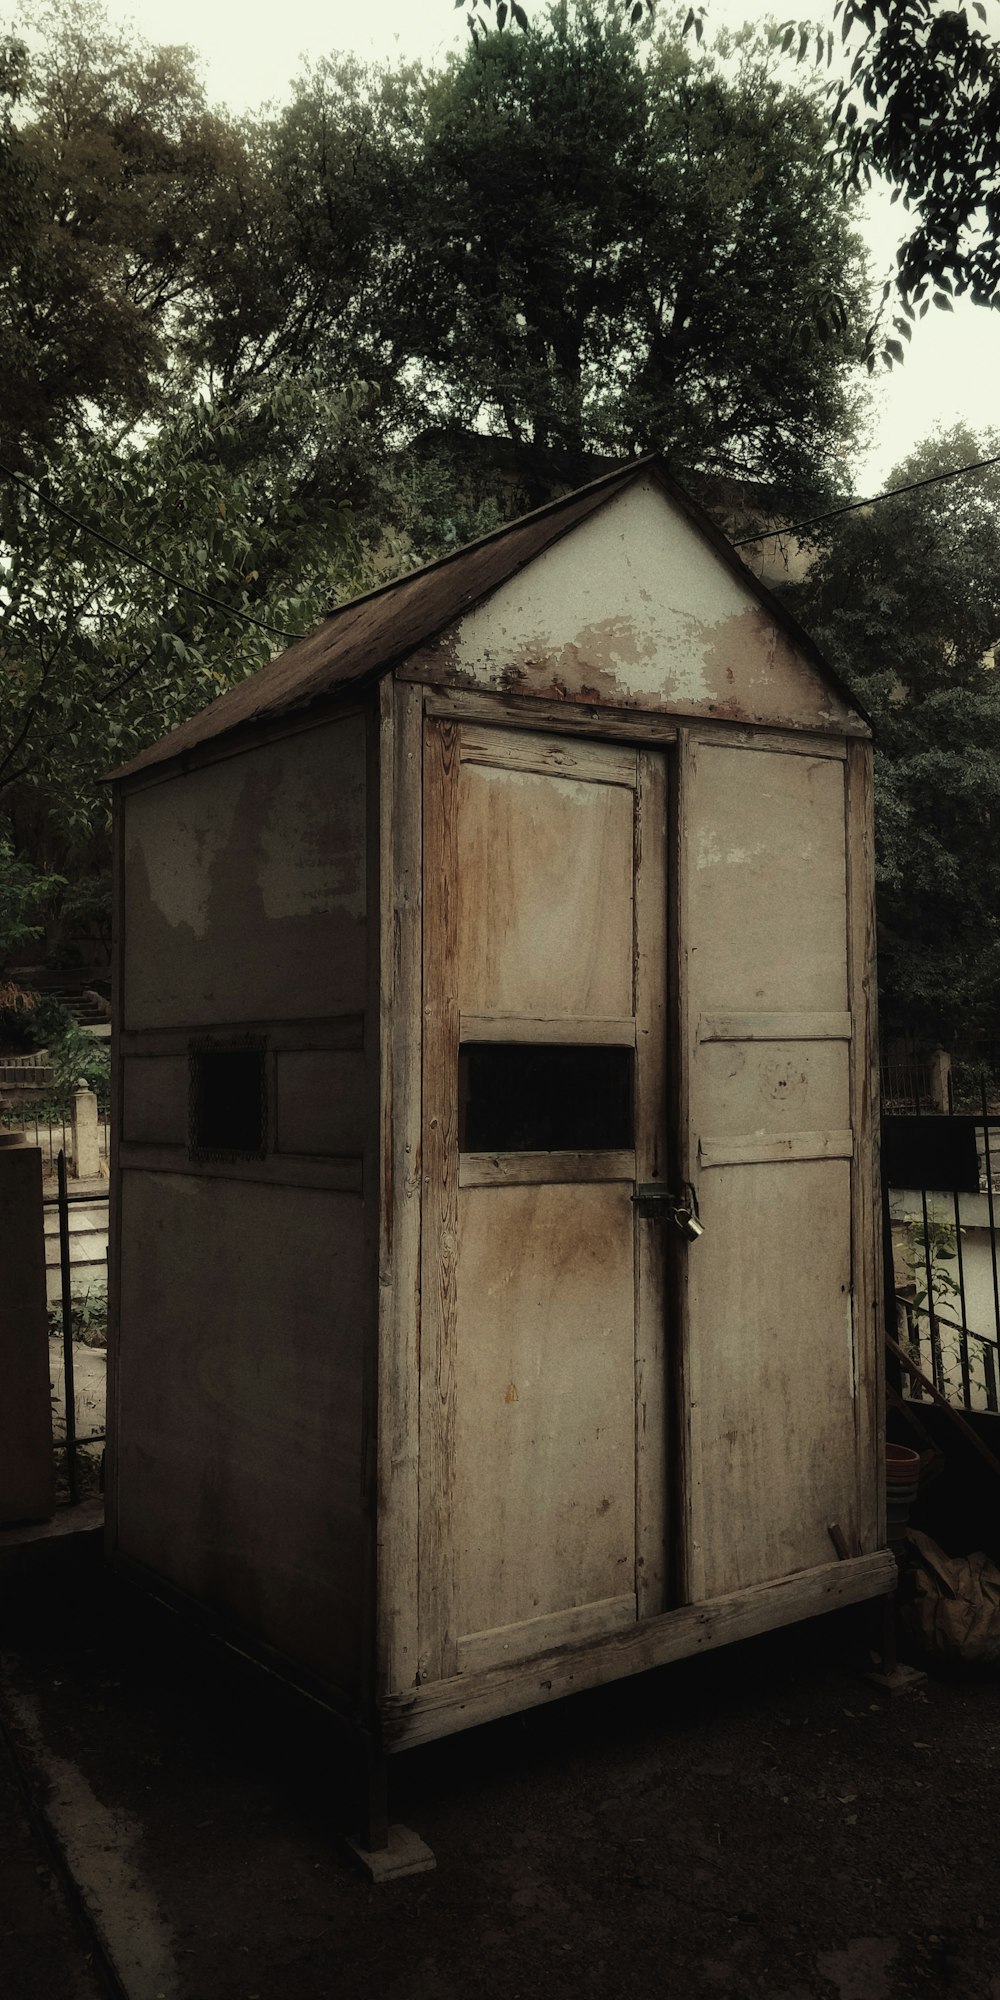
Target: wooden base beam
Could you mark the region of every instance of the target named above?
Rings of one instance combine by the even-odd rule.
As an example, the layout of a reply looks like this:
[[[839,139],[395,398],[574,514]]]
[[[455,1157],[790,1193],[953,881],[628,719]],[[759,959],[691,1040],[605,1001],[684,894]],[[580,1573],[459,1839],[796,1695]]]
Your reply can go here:
[[[873,1554],[826,1564],[720,1598],[678,1608],[599,1639],[565,1647],[533,1659],[457,1676],[385,1700],[382,1711],[386,1750],[397,1751],[579,1691],[750,1637],[848,1604],[884,1595],[895,1589],[898,1580],[894,1555],[886,1548]]]

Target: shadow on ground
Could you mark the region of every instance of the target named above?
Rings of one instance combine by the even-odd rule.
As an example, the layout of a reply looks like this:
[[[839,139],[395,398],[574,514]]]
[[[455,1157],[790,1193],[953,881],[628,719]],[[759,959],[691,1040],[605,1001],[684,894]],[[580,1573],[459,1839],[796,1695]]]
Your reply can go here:
[[[873,1628],[864,1612],[840,1613],[414,1751],[392,1766],[392,1810],[434,1848],[438,1872],[376,1889],[359,1875],[335,1836],[351,1815],[344,1755],[320,1717],[291,1708],[276,1689],[246,1678],[170,1618],[106,1575],[97,1559],[8,1590],[4,1619],[5,1687],[17,1745],[41,1791],[51,1770],[83,1807],[84,1839],[124,1857],[109,1891],[120,1927],[139,1898],[127,1987],[131,2000],[439,2000],[523,2000],[584,1994],[778,2000],[999,2000],[1000,1685],[993,1679],[935,1682],[888,1705],[863,1680]],[[3,2000],[91,1999],[83,1939],[36,1867],[51,1908],[46,1977],[63,1963],[63,1983],[32,1983],[30,1940],[41,1933],[10,1872],[23,1867],[24,1838],[0,1845],[6,1925],[0,1949]]]

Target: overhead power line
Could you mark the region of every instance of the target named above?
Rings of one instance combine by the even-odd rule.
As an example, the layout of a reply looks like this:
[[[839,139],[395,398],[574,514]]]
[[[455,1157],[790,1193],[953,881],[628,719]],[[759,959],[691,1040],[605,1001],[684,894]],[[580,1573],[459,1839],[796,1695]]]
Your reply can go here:
[[[868,498],[845,504],[806,521],[767,530],[735,540],[731,546],[738,548],[785,535],[799,534],[848,513],[871,507],[891,498],[896,497],[988,467],[1000,464],[1000,454],[915,481]]]
[[[117,540],[78,516],[48,495],[34,482],[0,462],[0,474],[24,489],[55,514],[106,547],[148,571],[170,585],[231,617],[281,639],[294,642],[304,634],[290,632],[228,604],[216,596],[177,577],[130,546]]]

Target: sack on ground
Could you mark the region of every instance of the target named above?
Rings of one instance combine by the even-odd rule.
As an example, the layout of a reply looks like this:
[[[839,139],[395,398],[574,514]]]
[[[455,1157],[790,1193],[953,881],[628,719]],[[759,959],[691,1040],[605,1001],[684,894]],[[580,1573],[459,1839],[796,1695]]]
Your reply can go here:
[[[945,1659],[981,1664],[1000,1661],[1000,1569],[982,1550],[963,1557],[948,1557],[930,1537],[912,1528],[906,1534],[906,1582],[902,1611],[904,1625],[926,1653]]]

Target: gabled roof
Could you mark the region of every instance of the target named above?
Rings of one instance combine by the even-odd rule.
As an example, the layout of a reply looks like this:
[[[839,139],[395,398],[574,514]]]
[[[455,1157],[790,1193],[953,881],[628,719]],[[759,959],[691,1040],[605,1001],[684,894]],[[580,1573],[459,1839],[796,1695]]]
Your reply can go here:
[[[676,484],[659,453],[627,462],[585,486],[440,559],[336,608],[319,627],[112,774],[120,779],[186,753],[230,731],[304,708],[321,696],[377,678],[396,667],[636,480],[652,476],[710,543],[744,588],[758,599],[838,696],[868,721],[865,711],[824,659],[814,643],[767,588],[754,577],[701,506]]]

